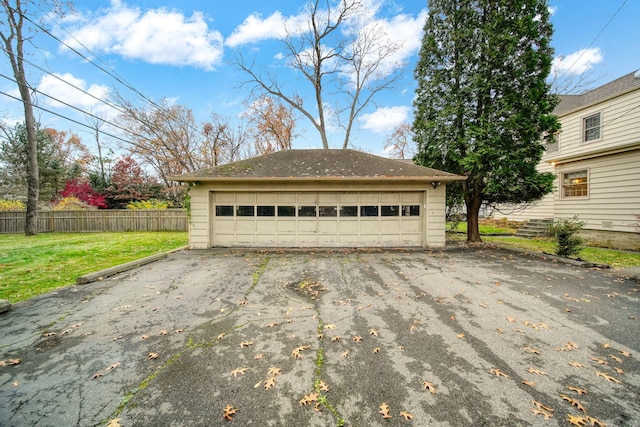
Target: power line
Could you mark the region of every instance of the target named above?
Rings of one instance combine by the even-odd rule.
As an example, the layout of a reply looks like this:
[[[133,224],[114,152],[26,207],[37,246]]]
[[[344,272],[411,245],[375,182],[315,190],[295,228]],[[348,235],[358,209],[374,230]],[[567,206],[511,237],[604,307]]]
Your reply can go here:
[[[573,63],[564,72],[560,74],[558,78],[562,77],[568,73],[579,61],[589,48],[591,48],[593,45],[608,27],[611,22],[613,21],[620,11],[626,4],[628,0],[623,0],[622,4],[618,8],[612,16],[587,47],[587,48],[583,50]]]
[[[46,112],[54,115],[82,126],[91,129],[96,130],[87,124],[65,116],[61,114],[33,103],[29,103],[13,95],[7,93],[3,91],[0,91],[0,94],[23,103],[30,105],[33,107]],[[120,137],[104,131],[100,130],[99,132],[105,135],[121,141],[127,143],[131,142]]]

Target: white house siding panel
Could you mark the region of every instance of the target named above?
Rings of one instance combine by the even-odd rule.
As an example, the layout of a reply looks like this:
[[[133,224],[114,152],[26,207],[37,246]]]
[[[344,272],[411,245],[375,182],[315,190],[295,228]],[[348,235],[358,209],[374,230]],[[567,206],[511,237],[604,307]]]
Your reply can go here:
[[[426,243],[430,247],[444,247],[446,242],[445,233],[445,207],[446,185],[441,185],[433,191],[427,191],[425,196],[426,200],[425,207],[425,211],[427,216],[424,230]]]
[[[424,225],[429,214],[424,208],[423,192],[415,191],[405,192],[355,191],[341,192],[337,191],[329,192],[309,191],[299,192],[238,192],[216,191],[211,193],[211,246],[284,247],[337,247],[370,246],[388,247],[395,246],[422,246],[424,242]],[[216,216],[216,205],[241,206],[274,206],[277,212],[278,206],[293,206],[297,210],[303,206],[315,207],[318,213],[314,217],[294,216],[236,216]],[[381,216],[382,206],[402,206],[405,205],[420,205],[420,216]],[[355,206],[359,213],[362,206],[376,206],[379,211],[377,216],[365,216],[347,217],[336,214],[341,206]],[[320,216],[319,211],[321,207],[329,208],[328,213],[335,207],[336,216]],[[444,243],[444,222],[441,228],[442,239],[432,238],[437,244]],[[444,205],[436,213],[444,218]]]
[[[632,232],[636,214],[640,213],[640,149],[635,151],[623,153],[560,165],[557,169],[559,175],[564,172],[583,170],[589,170],[588,198],[561,198],[558,193],[556,201],[555,216],[559,218],[566,218],[578,215],[581,221],[585,221],[585,229]]]
[[[635,91],[571,113],[561,117],[562,128],[559,138],[559,151],[555,153],[550,153],[550,157],[563,157],[584,154],[606,148],[613,148],[625,145],[631,142],[638,142],[640,138],[639,126],[640,120],[640,108],[637,108],[640,103],[640,90]],[[599,112],[601,113],[601,137],[598,141],[583,142],[583,118]]]

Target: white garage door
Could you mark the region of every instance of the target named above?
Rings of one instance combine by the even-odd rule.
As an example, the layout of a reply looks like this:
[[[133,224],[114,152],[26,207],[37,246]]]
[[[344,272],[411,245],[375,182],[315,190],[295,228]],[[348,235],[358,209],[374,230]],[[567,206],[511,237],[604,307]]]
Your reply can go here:
[[[421,246],[423,241],[423,192],[310,192],[288,193],[284,192],[256,193],[214,192],[212,196],[212,220],[213,246],[282,247],[310,247],[323,246],[327,247],[378,246],[394,247],[399,246]]]

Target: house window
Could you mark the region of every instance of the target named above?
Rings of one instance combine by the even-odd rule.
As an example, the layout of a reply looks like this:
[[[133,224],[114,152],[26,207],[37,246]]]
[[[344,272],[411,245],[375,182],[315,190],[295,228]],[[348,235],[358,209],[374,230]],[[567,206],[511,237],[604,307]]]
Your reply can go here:
[[[598,140],[601,138],[601,113],[596,113],[583,119],[583,141],[586,142]]]
[[[562,174],[562,198],[584,198],[588,197],[588,170],[582,170],[565,173]]]

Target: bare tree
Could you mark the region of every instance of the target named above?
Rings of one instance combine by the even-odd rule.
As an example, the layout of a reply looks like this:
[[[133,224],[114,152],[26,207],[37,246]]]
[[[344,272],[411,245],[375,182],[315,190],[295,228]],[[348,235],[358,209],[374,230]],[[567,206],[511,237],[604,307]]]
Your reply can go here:
[[[266,154],[278,151],[292,148],[292,142],[295,137],[295,131],[296,121],[292,107],[287,108],[285,105],[275,100],[270,96],[264,95],[248,105],[245,115],[248,119],[249,131],[254,141],[255,147],[258,154]]]
[[[27,80],[24,64],[25,53],[24,44],[27,40],[24,35],[25,27],[26,7],[28,3],[21,0],[0,0],[3,9],[4,15],[0,22],[0,37],[3,43],[3,51],[9,60],[15,80],[17,84],[24,109],[27,138],[27,162],[26,166],[28,187],[26,212],[25,235],[29,236],[37,234],[37,213],[39,194],[39,175],[36,124],[31,88]]]
[[[394,158],[403,159],[411,158],[415,153],[415,144],[413,141],[413,135],[411,127],[408,123],[400,123],[387,138],[385,142],[384,149],[386,151]]]
[[[315,0],[310,2],[306,27],[298,28],[286,28],[286,36],[282,39],[288,66],[302,75],[312,88],[313,98],[312,106],[305,105],[303,96],[298,91],[288,91],[276,75],[257,70],[254,62],[248,62],[241,55],[236,58],[236,65],[250,77],[244,83],[252,85],[254,90],[280,99],[306,117],[318,132],[324,149],[329,149],[327,130],[332,118],[346,131],[341,147],[347,149],[355,119],[380,91],[389,88],[398,77],[403,67],[386,67],[399,46],[391,42],[387,34],[374,24],[356,24],[358,17],[367,12],[362,0],[340,0],[336,6],[329,0]]]

